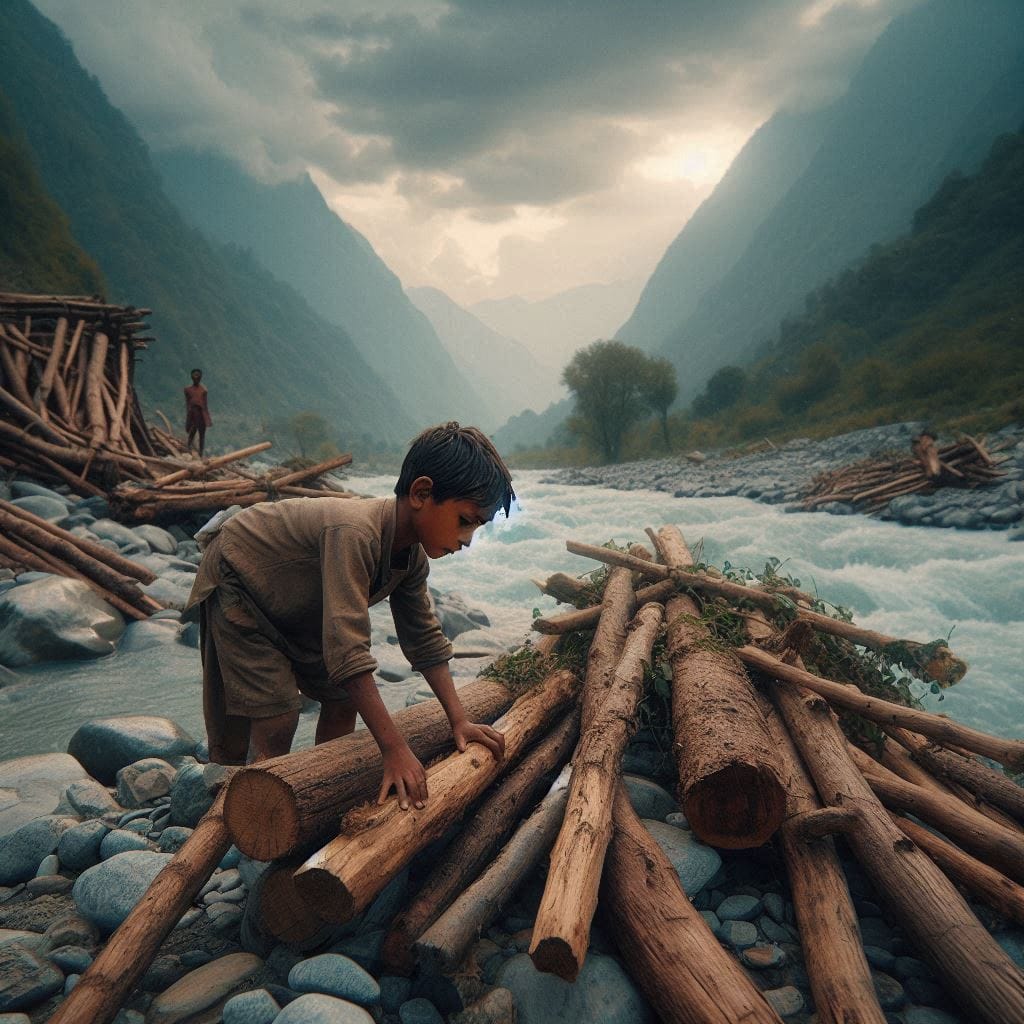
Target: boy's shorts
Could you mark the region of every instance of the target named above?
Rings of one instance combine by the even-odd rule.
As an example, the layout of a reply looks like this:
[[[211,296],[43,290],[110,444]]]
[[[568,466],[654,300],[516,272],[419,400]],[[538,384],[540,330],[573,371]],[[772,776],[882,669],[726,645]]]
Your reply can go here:
[[[324,674],[314,676],[303,672],[260,631],[254,617],[239,604],[222,605],[215,590],[200,606],[204,692],[204,703],[208,712],[251,718],[267,718],[302,708],[302,694],[319,702],[348,702],[349,698],[346,689],[328,683]]]

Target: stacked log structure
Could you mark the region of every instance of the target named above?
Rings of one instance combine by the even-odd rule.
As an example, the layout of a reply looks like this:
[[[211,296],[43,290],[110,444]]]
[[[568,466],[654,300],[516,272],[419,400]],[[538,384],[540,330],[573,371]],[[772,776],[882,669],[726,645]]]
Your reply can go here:
[[[574,981],[589,949],[592,920],[607,921],[626,967],[660,1020],[690,1024],[781,1021],[776,1010],[694,907],[659,844],[632,808],[621,782],[623,753],[642,710],[662,701],[661,725],[680,803],[696,836],[736,858],[757,858],[771,844],[785,865],[816,1018],[823,1024],[882,1024],[885,1019],[857,923],[846,874],[853,859],[874,887],[873,899],[901,925],[913,955],[928,963],[966,1020],[995,1024],[1024,1019],[1024,976],[977,918],[963,890],[1008,921],[1024,921],[1024,806],[1019,785],[989,764],[1024,770],[1024,742],[993,736],[920,708],[880,671],[879,658],[946,686],[961,678],[967,666],[944,647],[891,638],[830,616],[791,582],[769,575],[742,583],[695,564],[679,529],[667,527],[649,534],[657,555],[568,542],[568,550],[605,563],[584,582],[559,574],[539,584],[576,607],[535,621],[540,639],[500,660],[460,692],[469,715],[505,731],[506,757],[498,763],[482,745],[455,752],[441,706],[431,701],[396,713],[396,722],[428,769],[427,805],[402,812],[395,798],[371,805],[382,772],[379,753],[366,731],[234,772],[215,811],[213,855],[229,840],[254,859],[272,862],[249,897],[243,940],[268,948],[279,941],[307,955],[335,943],[345,928],[408,866],[419,883],[386,926],[382,956],[387,973],[469,977],[475,971],[474,944],[544,862],[548,864],[528,950],[536,968]],[[164,869],[177,878],[172,913],[149,907],[169,929],[186,893],[200,890],[210,859],[185,850]],[[80,990],[97,999],[88,971],[62,1008],[66,1016]],[[109,988],[111,965],[126,961],[116,952],[96,961]],[[110,998],[106,1009],[87,1019],[111,1020],[118,1000]]]

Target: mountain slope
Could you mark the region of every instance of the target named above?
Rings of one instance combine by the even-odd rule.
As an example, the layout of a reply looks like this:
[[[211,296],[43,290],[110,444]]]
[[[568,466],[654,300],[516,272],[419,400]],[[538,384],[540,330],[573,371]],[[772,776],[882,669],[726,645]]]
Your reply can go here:
[[[797,309],[804,294],[865,252],[870,244],[892,239],[907,228],[912,213],[937,186],[953,162],[968,170],[980,144],[976,112],[1018,63],[1024,37],[1024,6],[1013,0],[935,0],[895,20],[868,53],[846,96],[835,105],[821,145],[804,173],[761,224],[746,251],[727,274],[704,295],[693,314],[670,334],[663,349],[676,363],[693,392],[717,367],[748,355],[755,344],[771,336],[782,318]],[[1013,129],[1017,121],[999,125],[991,118],[987,131]]]
[[[145,400],[177,410],[189,368],[202,365],[210,388],[218,440],[259,430],[263,421],[309,410],[319,412],[345,437],[365,432],[396,441],[407,439],[414,426],[391,390],[372,373],[345,332],[323,321],[299,296],[241,253],[210,243],[187,225],[165,194],[145,146],[123,115],[109,104],[97,81],[82,69],[60,31],[24,0],[6,0],[0,7],[0,86],[9,97],[47,190],[67,213],[76,239],[97,259],[108,281],[110,299],[152,308],[156,342],[146,353],[136,381]]]
[[[410,300],[428,319],[455,363],[474,384],[478,392],[487,404],[491,420],[500,423],[525,409],[540,410],[562,394],[557,375],[548,368],[542,368],[530,352],[520,343],[493,330],[438,289],[422,287],[406,290]]]
[[[101,273],[95,263],[81,248],[72,236],[67,217],[46,191],[34,165],[31,152],[15,119],[13,108],[0,92],[0,225],[0,290],[65,294],[92,294],[102,292],[104,287]]]
[[[154,156],[168,192],[194,226],[213,239],[251,249],[261,263],[295,289],[329,321],[347,330],[369,365],[383,378],[397,385],[401,379],[417,383],[403,392],[403,401],[422,426],[449,417],[475,422],[488,416],[472,385],[441,344],[430,323],[409,301],[398,278],[386,267],[363,236],[339,218],[328,206],[309,176],[279,185],[264,185],[249,177],[238,166],[214,154],[180,150]]]
[[[779,112],[767,121],[748,140],[710,196],[700,206],[668,248],[645,287],[634,311],[615,337],[649,351],[657,348],[674,327],[686,320],[708,288],[717,283],[743,253],[759,225],[806,168],[821,142],[828,111],[799,114]]]

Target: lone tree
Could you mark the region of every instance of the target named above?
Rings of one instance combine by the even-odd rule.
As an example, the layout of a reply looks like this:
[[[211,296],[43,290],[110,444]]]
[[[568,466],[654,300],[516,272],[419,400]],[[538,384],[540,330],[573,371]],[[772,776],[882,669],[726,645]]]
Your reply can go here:
[[[629,428],[643,418],[649,407],[643,395],[649,361],[642,351],[615,340],[600,340],[577,352],[562,372],[562,380],[575,398],[575,425],[577,430],[597,448],[606,461],[613,462],[619,458],[622,440]]]
[[[669,360],[661,358],[648,358],[646,367],[641,380],[641,397],[648,409],[659,417],[665,449],[670,451],[670,441],[668,425],[668,411],[677,397],[678,389],[675,367]]]

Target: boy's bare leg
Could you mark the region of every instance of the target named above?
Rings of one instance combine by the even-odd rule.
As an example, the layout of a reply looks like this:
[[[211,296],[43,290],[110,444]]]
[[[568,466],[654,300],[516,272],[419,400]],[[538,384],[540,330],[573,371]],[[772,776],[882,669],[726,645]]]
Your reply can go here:
[[[225,715],[222,722],[222,731],[218,742],[210,746],[210,761],[222,765],[242,765],[246,763],[250,742],[250,718],[239,716]]]
[[[320,744],[339,737],[350,734],[354,729],[357,712],[354,706],[349,700],[344,701],[325,701],[321,703],[321,708],[316,728],[315,743]]]
[[[249,763],[255,763],[273,757],[289,753],[299,720],[299,708],[278,715],[265,718],[255,718],[251,720]]]

